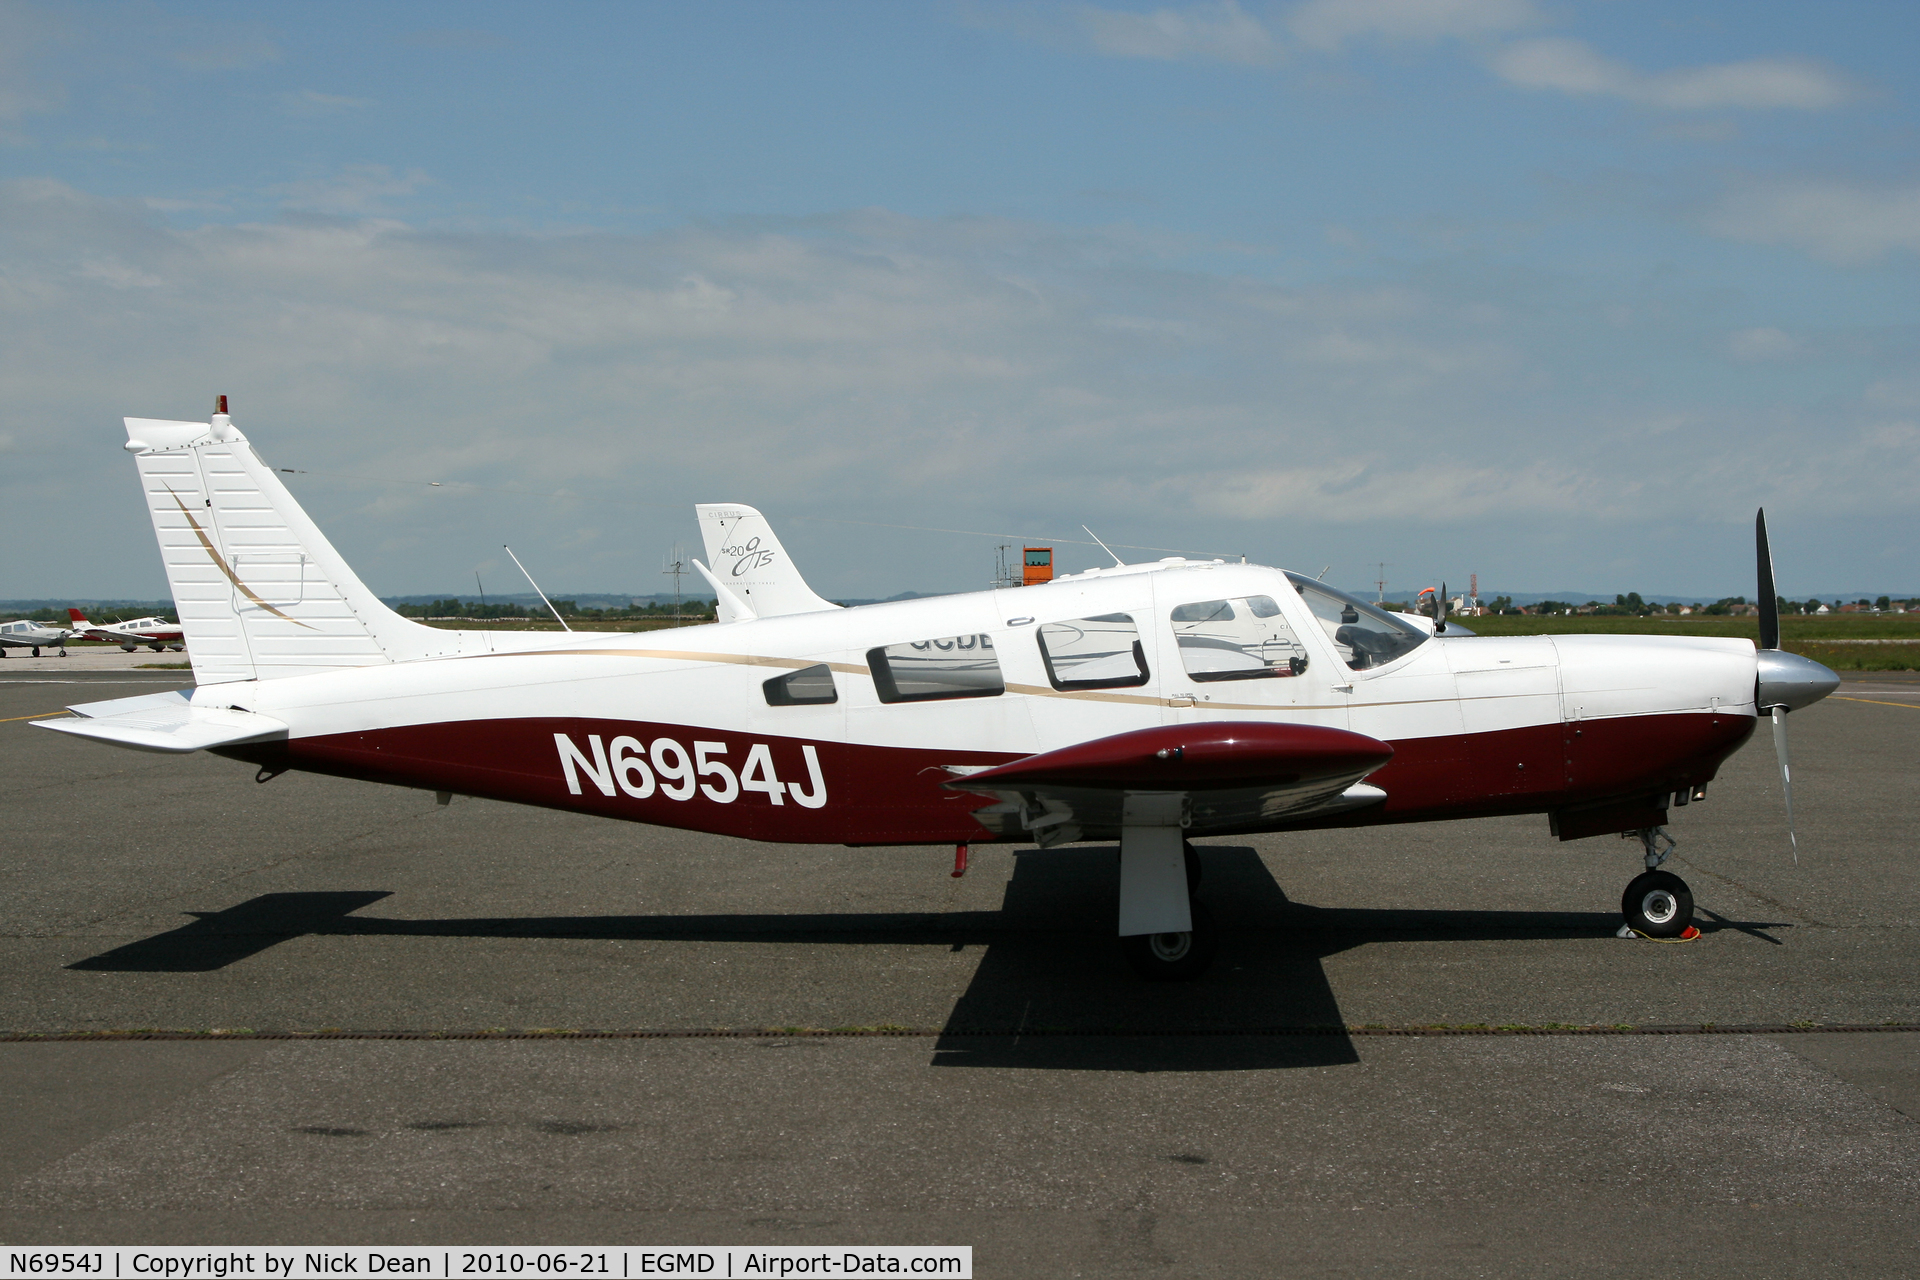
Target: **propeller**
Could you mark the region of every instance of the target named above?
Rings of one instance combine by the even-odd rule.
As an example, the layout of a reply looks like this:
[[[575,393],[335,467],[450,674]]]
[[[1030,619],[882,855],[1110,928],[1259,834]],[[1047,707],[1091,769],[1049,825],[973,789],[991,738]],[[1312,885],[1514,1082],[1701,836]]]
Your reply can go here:
[[[1756,518],[1756,549],[1760,635],[1757,657],[1756,708],[1769,714],[1782,783],[1794,862],[1797,867],[1797,836],[1794,826],[1790,763],[1786,718],[1789,711],[1823,699],[1838,687],[1839,677],[1827,667],[1803,656],[1781,651],[1778,599],[1763,507]]]
[[[1435,602],[1435,634],[1445,633],[1446,629],[1447,601],[1447,586],[1443,580]]]

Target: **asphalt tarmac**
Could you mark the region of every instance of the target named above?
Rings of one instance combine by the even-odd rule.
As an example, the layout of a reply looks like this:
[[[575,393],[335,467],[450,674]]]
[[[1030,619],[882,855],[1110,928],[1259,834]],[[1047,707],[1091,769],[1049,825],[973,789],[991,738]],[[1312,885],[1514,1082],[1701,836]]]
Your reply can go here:
[[[0,1236],[9,1242],[971,1243],[978,1275],[1605,1275],[1631,1270],[1802,1275],[1920,1273],[1920,1032],[1820,1030],[1920,1024],[1920,861],[1912,852],[1920,687],[1910,673],[1851,677],[1835,698],[1792,716],[1800,863],[1793,864],[1771,746],[1758,736],[1672,824],[1704,936],[1672,946],[1613,938],[1639,847],[1610,837],[1558,844],[1540,817],[1203,843],[1206,898],[1226,931],[1217,969],[1197,985],[1141,986],[1116,956],[1114,851],[978,848],[965,879],[950,877],[951,851],[768,846],[291,774],[261,785],[237,762],[128,753],[32,729],[22,716],[181,684],[175,672],[0,669],[1,830],[0,1028],[17,1036],[120,1031],[445,1033],[545,1029],[670,1033],[626,1038],[69,1040],[0,1042]],[[1488,1035],[1482,1028],[1607,1027],[1607,1035]]]

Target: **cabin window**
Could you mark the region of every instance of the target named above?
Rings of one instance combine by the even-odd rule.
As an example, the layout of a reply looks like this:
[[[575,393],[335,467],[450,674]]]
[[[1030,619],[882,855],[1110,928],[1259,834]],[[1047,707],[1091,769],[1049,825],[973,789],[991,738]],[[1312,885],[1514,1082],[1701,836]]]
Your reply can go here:
[[[983,633],[896,644],[868,651],[867,657],[879,699],[884,703],[912,702],[1001,695],[1006,689],[991,639]]]
[[[1172,628],[1184,669],[1196,683],[1296,676],[1308,669],[1308,654],[1272,598],[1262,595],[1223,600],[1206,601],[1176,606],[1171,613]]]
[[[1349,667],[1359,671],[1381,666],[1407,654],[1429,638],[1426,631],[1375,606],[1312,579],[1291,573],[1287,574]]]
[[[771,706],[822,705],[837,702],[837,691],[830,668],[825,664],[816,664],[764,681],[763,686],[766,702]]]
[[[1135,620],[1128,614],[1118,613],[1044,624],[1038,630],[1037,639],[1050,682],[1056,690],[1083,690],[1142,686],[1148,682],[1149,673]]]

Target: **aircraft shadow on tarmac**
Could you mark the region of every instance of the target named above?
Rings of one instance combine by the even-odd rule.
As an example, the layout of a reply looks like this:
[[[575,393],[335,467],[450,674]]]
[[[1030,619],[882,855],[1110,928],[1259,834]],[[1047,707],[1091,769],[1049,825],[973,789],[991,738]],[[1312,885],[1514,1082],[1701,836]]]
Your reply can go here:
[[[969,986],[953,1007],[934,1049],[935,1065],[1134,1071],[1256,1069],[1344,1064],[1358,1061],[1321,960],[1369,942],[1577,939],[1610,935],[1619,924],[1613,913],[1314,908],[1289,901],[1254,849],[1203,845],[1204,882],[1199,893],[1221,926],[1221,950],[1213,970],[1198,983],[1142,984],[1123,966],[1110,932],[1117,905],[1116,849],[1099,847],[1020,852],[1000,912],[514,917],[409,920],[352,914],[391,895],[384,891],[270,893],[67,966],[95,972],[191,973],[218,970],[300,936],[515,937],[551,939],[924,945],[986,949]],[[1785,923],[1737,921],[1706,913],[1703,932],[1731,929],[1762,938]]]

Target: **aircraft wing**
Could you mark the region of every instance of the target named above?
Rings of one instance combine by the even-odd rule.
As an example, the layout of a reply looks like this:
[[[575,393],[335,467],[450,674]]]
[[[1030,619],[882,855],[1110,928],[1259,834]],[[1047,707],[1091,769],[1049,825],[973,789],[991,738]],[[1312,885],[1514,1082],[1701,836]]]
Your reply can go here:
[[[1238,829],[1383,802],[1387,793],[1360,780],[1392,759],[1392,746],[1364,735],[1324,726],[1242,722],[1187,726],[1160,726],[1089,741],[957,777],[943,784],[950,789],[994,796],[1001,802],[975,814],[986,826],[1005,835],[1027,830],[1042,846],[1131,825],[1179,825],[1195,832]]]
[[[290,728],[280,720],[238,709],[194,706],[184,693],[173,692],[69,706],[77,718],[34,722],[35,726],[89,738],[132,749],[165,753],[185,753],[209,748],[287,737]]]

